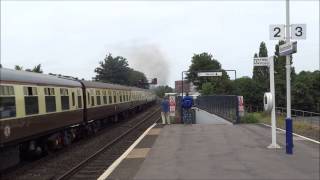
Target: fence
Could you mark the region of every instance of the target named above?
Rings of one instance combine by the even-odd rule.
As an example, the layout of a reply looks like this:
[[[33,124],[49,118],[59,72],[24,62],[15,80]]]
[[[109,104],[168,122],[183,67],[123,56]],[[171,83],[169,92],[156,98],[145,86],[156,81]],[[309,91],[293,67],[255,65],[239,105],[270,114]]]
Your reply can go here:
[[[208,112],[219,116],[234,123],[239,123],[240,121],[238,96],[228,95],[216,95],[214,96],[199,96],[196,100],[196,101],[195,105],[199,108]]]

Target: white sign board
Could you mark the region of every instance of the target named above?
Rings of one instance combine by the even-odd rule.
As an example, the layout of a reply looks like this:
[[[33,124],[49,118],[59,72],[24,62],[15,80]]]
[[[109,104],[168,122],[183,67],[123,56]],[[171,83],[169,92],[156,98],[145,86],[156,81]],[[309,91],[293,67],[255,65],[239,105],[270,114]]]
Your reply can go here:
[[[306,24],[292,24],[291,27],[291,39],[306,39]]]
[[[176,108],[174,107],[176,107],[175,96],[169,96],[169,102],[170,114],[168,115],[173,116],[175,116],[175,112]]]
[[[292,54],[297,52],[297,43],[296,41],[294,42],[286,43],[279,46],[279,54],[280,56],[284,56]]]
[[[244,105],[243,96],[238,96],[238,106],[239,114],[242,118],[244,115]]]
[[[222,72],[198,72],[198,77],[211,76],[222,76]]]
[[[254,66],[269,66],[269,62],[268,57],[261,57],[257,58],[254,58]]]
[[[283,24],[272,24],[274,25],[270,25],[269,28],[269,32],[270,40],[284,40],[285,38],[285,25]]]

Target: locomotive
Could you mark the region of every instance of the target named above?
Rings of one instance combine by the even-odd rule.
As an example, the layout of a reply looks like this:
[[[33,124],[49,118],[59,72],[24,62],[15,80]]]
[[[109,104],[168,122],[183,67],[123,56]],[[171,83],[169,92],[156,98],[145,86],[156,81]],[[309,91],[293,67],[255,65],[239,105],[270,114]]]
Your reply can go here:
[[[78,137],[86,135],[90,132],[96,131],[106,121],[111,120],[116,121],[119,116],[128,116],[129,113],[137,111],[155,102],[156,96],[149,90],[114,84],[80,80],[37,73],[0,68],[0,171],[20,162],[20,158],[41,154],[47,152],[48,148],[56,149],[62,146],[67,145]]]

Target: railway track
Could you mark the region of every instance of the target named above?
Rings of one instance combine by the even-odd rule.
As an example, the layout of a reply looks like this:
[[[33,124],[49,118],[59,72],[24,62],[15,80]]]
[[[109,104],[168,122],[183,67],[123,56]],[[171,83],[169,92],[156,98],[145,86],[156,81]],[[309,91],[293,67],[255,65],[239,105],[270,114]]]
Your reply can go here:
[[[144,112],[138,114],[132,118],[110,126],[102,130],[99,134],[75,143],[71,146],[66,148],[59,152],[50,155],[34,162],[29,163],[10,172],[0,176],[1,180],[8,179],[31,179],[35,180],[40,179],[75,179],[95,179],[115,160],[142,134],[145,129],[159,119],[159,107],[156,105],[149,108]],[[101,163],[94,160],[96,159],[102,159]],[[102,156],[106,157],[104,160]]]
[[[127,136],[132,133],[136,133],[132,131],[139,131],[138,127],[144,125],[147,127],[150,125],[150,122],[153,123],[157,122],[160,119],[159,114],[159,110],[146,117],[138,123],[132,127],[131,127],[115,139],[104,146],[95,153],[75,166],[71,169],[69,170],[61,176],[57,178],[58,180],[73,179],[97,179],[107,167],[106,164],[111,163],[109,164],[113,163],[111,162],[106,163],[106,158],[108,161],[109,157],[109,153],[106,150],[110,148],[116,143],[120,141],[126,136]],[[127,146],[122,146],[121,150],[125,150]],[[129,140],[128,142],[130,143],[133,141]],[[142,129],[147,129],[143,127]]]

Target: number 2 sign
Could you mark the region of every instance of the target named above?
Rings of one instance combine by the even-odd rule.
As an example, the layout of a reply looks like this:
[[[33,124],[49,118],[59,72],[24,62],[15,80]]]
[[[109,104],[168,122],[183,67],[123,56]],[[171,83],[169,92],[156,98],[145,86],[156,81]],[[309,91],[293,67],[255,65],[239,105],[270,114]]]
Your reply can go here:
[[[270,40],[284,40],[285,38],[285,25],[281,24],[272,24],[274,25],[270,25],[269,28],[270,36]]]

